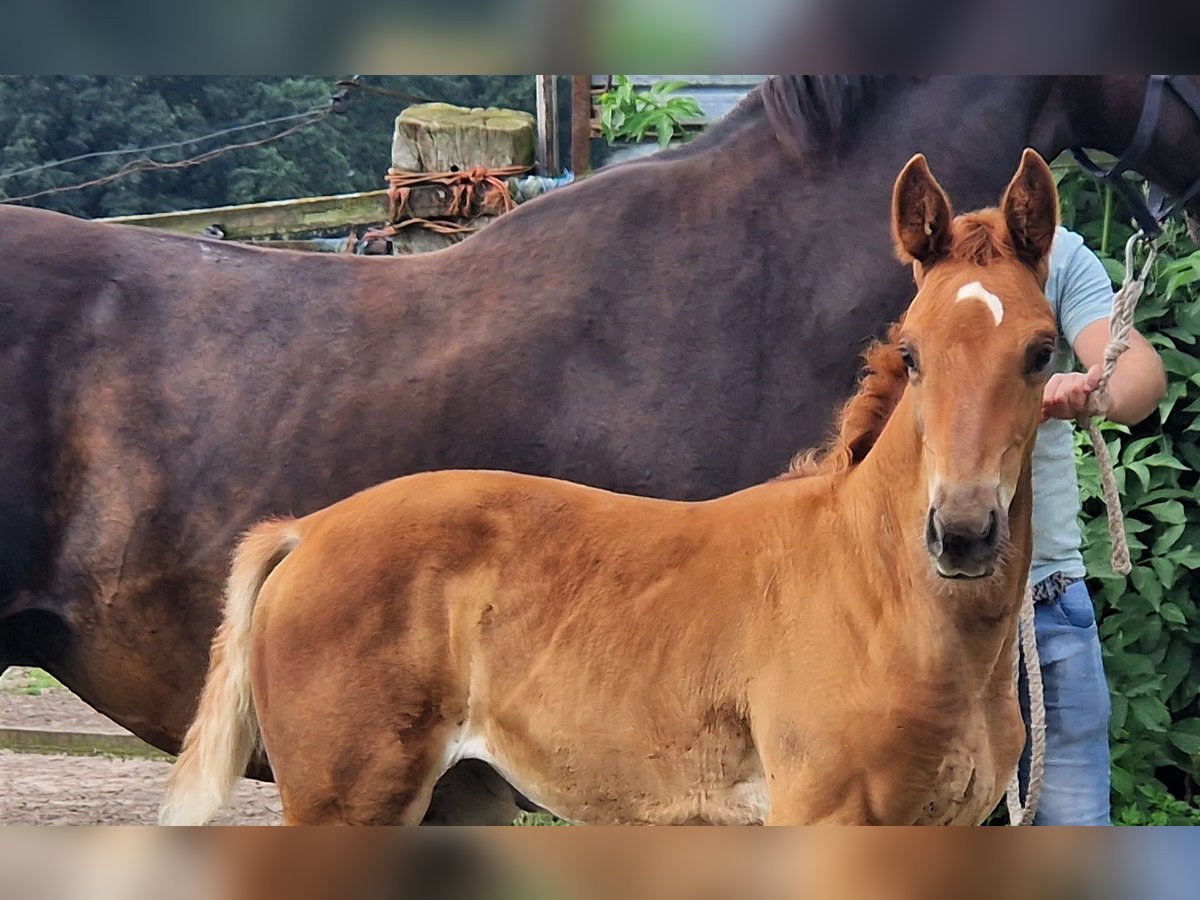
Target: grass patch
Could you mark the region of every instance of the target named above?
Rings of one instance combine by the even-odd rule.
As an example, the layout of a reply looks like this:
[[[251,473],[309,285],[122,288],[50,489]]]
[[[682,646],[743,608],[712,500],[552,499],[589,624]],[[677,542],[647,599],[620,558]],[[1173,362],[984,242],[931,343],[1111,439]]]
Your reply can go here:
[[[517,826],[533,826],[537,827],[550,826],[568,826],[569,823],[559,819],[551,814],[542,812],[537,813],[525,812],[521,812],[515,819],[513,824]]]
[[[65,690],[64,685],[51,675],[43,670],[35,667],[14,672],[10,671],[4,680],[4,689],[12,693],[33,696],[40,696],[48,691],[59,690]]]

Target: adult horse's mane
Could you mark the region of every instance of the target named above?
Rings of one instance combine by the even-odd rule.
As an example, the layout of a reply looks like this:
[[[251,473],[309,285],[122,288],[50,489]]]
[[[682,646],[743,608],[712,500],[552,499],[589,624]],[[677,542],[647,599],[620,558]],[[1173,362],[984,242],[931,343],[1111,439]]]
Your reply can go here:
[[[781,75],[769,77],[748,94],[718,124],[674,154],[684,154],[693,149],[704,149],[722,141],[745,125],[747,121],[765,116],[782,146],[792,155],[805,159],[845,151],[865,117],[908,79],[892,76]]]
[[[843,151],[855,135],[857,127],[870,111],[904,82],[901,78],[888,76],[790,75],[773,77],[759,86],[765,111],[780,142],[795,155],[802,157]]]
[[[873,342],[864,353],[864,370],[858,390],[841,409],[835,434],[825,446],[797,454],[780,480],[843,472],[862,462],[875,444],[904,392],[908,378],[899,343],[900,321],[890,326],[885,339]],[[948,250],[948,257],[984,266],[997,260],[1014,260],[1018,257],[1001,214],[996,208],[959,215],[951,224],[951,240]],[[898,245],[897,254],[905,261],[910,260]]]

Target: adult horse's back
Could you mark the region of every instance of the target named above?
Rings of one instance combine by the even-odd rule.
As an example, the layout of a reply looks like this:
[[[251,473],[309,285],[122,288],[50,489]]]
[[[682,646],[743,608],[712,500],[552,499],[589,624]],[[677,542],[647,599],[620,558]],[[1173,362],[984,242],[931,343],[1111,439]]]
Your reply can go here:
[[[424,469],[487,467],[553,476],[622,491],[685,499],[713,496],[764,479],[826,430],[830,412],[853,384],[858,349],[903,309],[909,282],[893,263],[886,225],[888,188],[895,171],[915,152],[926,151],[947,190],[969,208],[994,200],[1023,145],[1032,144],[1049,158],[1076,141],[1118,152],[1132,134],[1140,109],[1142,79],[944,78],[916,81],[784,77],[770,81],[716,128],[684,149],[612,169],[529,203],[452,250],[406,259],[344,258],[248,248],[9,207],[0,208],[0,412],[7,437],[0,451],[0,664],[42,664],[99,709],[161,748],[176,749],[202,682],[229,552],[241,530],[267,515],[308,513],[378,481]],[[1200,171],[1200,130],[1172,98],[1161,113],[1171,152],[1151,153],[1141,168],[1177,191]]]

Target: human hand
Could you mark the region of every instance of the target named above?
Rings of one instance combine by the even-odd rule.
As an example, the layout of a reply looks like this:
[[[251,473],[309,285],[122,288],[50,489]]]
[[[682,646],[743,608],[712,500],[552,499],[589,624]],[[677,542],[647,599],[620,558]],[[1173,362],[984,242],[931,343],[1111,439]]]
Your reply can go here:
[[[1097,365],[1092,367],[1085,373],[1074,372],[1068,373],[1057,373],[1051,376],[1044,387],[1041,421],[1044,422],[1051,418],[1071,420],[1088,414],[1088,398],[1096,388],[1101,374],[1101,366]]]

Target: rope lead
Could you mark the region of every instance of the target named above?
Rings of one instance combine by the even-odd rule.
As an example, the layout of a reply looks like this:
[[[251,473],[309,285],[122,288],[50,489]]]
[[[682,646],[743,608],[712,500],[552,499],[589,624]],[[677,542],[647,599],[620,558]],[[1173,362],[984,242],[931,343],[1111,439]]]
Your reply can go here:
[[[1106,507],[1111,546],[1111,567],[1116,574],[1126,575],[1132,570],[1122,510],[1112,460],[1095,418],[1106,415],[1110,401],[1109,387],[1118,359],[1128,348],[1137,304],[1144,292],[1145,284],[1156,256],[1156,245],[1140,230],[1130,238],[1125,247],[1125,274],[1122,286],[1114,296],[1109,339],[1105,352],[1102,372],[1096,388],[1089,397],[1088,414],[1079,420],[1090,436],[1100,474],[1103,499]],[[1031,747],[1028,783],[1025,802],[1022,806],[1018,771],[1014,772],[1006,793],[1010,826],[1032,825],[1036,814],[1044,778],[1045,734],[1045,710],[1042,674],[1036,640],[1034,603],[1032,593],[1032,582],[1028,582],[1018,618],[1018,633],[1014,648],[1014,677],[1019,695],[1020,660],[1025,660],[1030,700],[1030,735]],[[1135,277],[1134,254],[1137,245],[1144,242],[1148,245],[1147,257],[1139,273]]]

